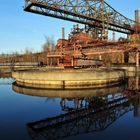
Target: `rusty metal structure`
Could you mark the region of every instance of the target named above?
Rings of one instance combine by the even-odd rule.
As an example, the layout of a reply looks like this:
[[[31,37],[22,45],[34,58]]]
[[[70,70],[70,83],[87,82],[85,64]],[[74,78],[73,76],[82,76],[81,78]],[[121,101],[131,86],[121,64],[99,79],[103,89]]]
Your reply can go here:
[[[75,22],[84,24],[88,26],[87,30],[91,30],[94,36],[99,36],[100,33],[103,38],[106,35],[105,30],[107,29],[123,33],[130,34],[134,32],[133,25],[134,27],[135,21],[129,19],[118,12],[107,3],[103,0],[25,0],[25,6],[24,10],[30,12],[53,17],[66,20],[73,21]]]
[[[122,33],[127,34],[134,43],[138,40],[140,40],[140,36],[139,13],[137,9],[135,12],[135,21],[132,20],[126,17],[117,11],[106,2],[103,0],[25,0],[25,4],[24,11],[31,12],[37,14],[43,15],[70,21],[80,23],[85,25],[85,29],[80,29],[79,25],[75,25],[70,34],[68,39],[65,39],[64,28],[62,28],[62,39],[59,39],[57,43],[57,48],[54,52],[50,52],[47,56],[48,59],[53,59],[53,58],[57,59],[58,66],[65,67],[69,67],[82,66],[86,67],[93,66],[100,66],[104,64],[102,61],[102,54],[109,53],[107,54],[119,53],[123,53],[131,48],[123,46],[120,44],[125,41],[115,42],[115,32],[119,32]],[[109,29],[113,31],[113,42],[107,42],[108,37],[108,33]],[[98,55],[98,58],[94,59],[93,55]],[[121,48],[116,48],[119,44]],[[127,43],[127,41],[124,42]]]
[[[105,55],[123,54],[124,56],[122,57],[125,57],[125,55],[134,52],[136,56],[137,60],[136,62],[138,63],[139,59],[139,53],[140,49],[139,45],[128,44],[127,40],[123,40],[123,39],[116,42],[112,41],[110,42],[103,40],[98,40],[91,37],[88,33],[84,32],[84,29],[79,28],[79,26],[77,25],[71,30],[73,31],[69,34],[69,38],[67,39],[59,39],[57,42],[57,49],[53,52],[51,52],[47,55],[48,59],[51,58],[57,58],[58,62],[58,66],[63,67],[88,67],[90,66],[91,67],[105,66]]]

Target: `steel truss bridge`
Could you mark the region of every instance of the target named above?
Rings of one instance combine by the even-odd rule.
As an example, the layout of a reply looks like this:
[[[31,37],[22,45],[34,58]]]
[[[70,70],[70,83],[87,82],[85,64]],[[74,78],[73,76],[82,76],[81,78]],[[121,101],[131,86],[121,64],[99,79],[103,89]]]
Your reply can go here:
[[[134,26],[136,23],[132,20],[126,17],[120,13],[118,12],[107,3],[103,0],[25,0],[25,5],[24,10],[30,12],[43,15],[61,19],[75,22],[84,24],[86,25],[88,29],[86,29],[94,34],[94,35],[101,34],[102,36],[106,34],[106,31],[110,30],[119,32],[127,34],[130,34],[134,32]]]
[[[137,106],[136,103],[139,104],[139,101],[137,101],[138,97],[136,93],[130,90],[131,91],[127,90],[129,91],[126,91],[122,94],[116,94],[116,97],[112,96],[109,99],[107,96],[97,97],[90,97],[89,99],[85,99],[86,104],[85,108],[80,109],[68,112],[68,113],[57,116],[50,118],[27,124],[28,131],[32,139],[40,139],[38,140],[45,139],[57,139],[75,135],[79,135],[79,134],[92,132],[97,131],[101,131],[105,129],[115,121],[126,113],[132,110]]]

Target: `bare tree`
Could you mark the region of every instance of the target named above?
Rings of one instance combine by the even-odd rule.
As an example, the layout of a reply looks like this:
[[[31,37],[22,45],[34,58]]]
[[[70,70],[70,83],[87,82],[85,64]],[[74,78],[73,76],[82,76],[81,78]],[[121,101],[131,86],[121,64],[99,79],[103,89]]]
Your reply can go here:
[[[32,50],[28,48],[26,48],[24,54],[27,55],[32,54]]]
[[[49,37],[45,36],[45,38],[46,42],[43,44],[42,49],[43,52],[47,53],[55,50],[55,43],[53,35],[52,37]]]

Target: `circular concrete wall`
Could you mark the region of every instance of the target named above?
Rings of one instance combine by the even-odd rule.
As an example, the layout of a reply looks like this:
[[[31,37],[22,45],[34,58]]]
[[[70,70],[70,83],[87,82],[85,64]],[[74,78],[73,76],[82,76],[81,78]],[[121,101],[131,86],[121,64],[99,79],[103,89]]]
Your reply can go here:
[[[121,81],[125,79],[125,71],[123,70],[104,69],[73,69],[69,70],[59,69],[60,70],[54,69],[49,69],[51,70],[41,71],[20,71],[14,72],[12,73],[12,77],[16,79],[16,82],[20,85],[42,88],[61,88],[65,89],[72,88],[90,88],[104,86],[112,85],[117,84]]]

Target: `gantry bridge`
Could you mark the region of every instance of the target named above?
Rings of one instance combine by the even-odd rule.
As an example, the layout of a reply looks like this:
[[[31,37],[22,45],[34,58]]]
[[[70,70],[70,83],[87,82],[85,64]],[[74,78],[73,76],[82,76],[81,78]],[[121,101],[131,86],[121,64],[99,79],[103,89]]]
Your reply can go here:
[[[89,59],[98,54],[101,59],[101,55],[107,54],[118,53],[124,53],[129,51],[133,46],[127,47],[118,43],[120,43],[118,40],[117,44],[105,44],[108,42],[104,42],[101,45],[101,41],[106,41],[108,38],[108,31],[110,30],[114,32],[118,32],[130,35],[129,37],[131,42],[135,42],[136,38],[139,38],[140,29],[139,20],[138,10],[135,11],[135,21],[132,20],[126,17],[117,11],[106,2],[103,0],[25,0],[25,4],[24,11],[31,12],[37,14],[48,16],[65,20],[80,23],[85,25],[85,29],[80,29],[78,25],[70,34],[68,40],[65,40],[64,36],[64,32],[62,32],[62,40],[58,40],[57,45],[57,50],[51,52],[47,54],[47,57],[51,62],[52,58],[57,58],[57,62],[58,66],[70,67],[77,66],[78,59],[85,59],[85,58]],[[85,62],[88,66],[90,62],[88,59],[86,62],[81,61],[82,67]],[[137,63],[139,59],[138,57],[139,55],[139,45],[136,50],[137,50]],[[122,47],[117,48],[116,45],[121,45]],[[128,41],[126,40],[121,43],[128,43]],[[98,40],[100,42],[95,42]]]
[[[24,10],[30,12],[43,15],[57,18],[75,22],[84,24],[87,26],[87,30],[93,32],[96,36],[96,34],[100,34],[104,35],[106,34],[106,30],[110,30],[119,32],[127,34],[130,34],[134,32],[134,29],[135,21],[132,20],[126,17],[117,11],[113,8],[107,3],[103,0],[25,0],[25,6]]]

